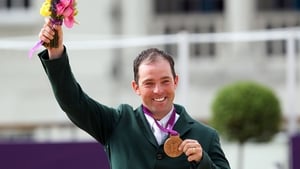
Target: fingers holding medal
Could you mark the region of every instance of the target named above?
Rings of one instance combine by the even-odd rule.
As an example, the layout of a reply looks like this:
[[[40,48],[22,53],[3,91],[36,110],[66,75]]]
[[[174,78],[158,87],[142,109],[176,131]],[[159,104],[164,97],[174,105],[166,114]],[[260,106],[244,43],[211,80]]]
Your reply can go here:
[[[183,152],[188,157],[188,161],[194,161],[199,162],[202,158],[202,148],[200,144],[199,144],[197,140],[187,139],[183,141],[182,142],[179,147],[179,150]]]
[[[166,154],[170,157],[174,158],[179,156],[183,153],[188,157],[188,161],[190,162],[194,161],[199,162],[202,158],[202,147],[198,142],[197,140],[187,139],[183,141],[180,139],[179,135],[175,135],[177,136],[170,136],[166,141],[164,145],[164,150]]]

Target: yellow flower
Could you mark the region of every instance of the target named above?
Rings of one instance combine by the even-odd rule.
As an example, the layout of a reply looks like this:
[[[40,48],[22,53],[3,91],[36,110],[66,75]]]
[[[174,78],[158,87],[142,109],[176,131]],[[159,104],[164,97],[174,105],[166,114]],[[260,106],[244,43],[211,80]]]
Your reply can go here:
[[[51,0],[46,0],[43,4],[41,8],[40,9],[40,14],[45,17],[52,15],[51,14],[51,9],[50,11],[51,4]]]
[[[75,17],[78,13],[78,10],[76,9],[75,8],[74,15]]]

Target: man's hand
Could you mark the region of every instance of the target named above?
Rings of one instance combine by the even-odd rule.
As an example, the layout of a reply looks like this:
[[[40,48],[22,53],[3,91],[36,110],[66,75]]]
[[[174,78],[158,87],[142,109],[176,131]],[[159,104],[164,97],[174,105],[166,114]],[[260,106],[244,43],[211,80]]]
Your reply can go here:
[[[64,49],[63,42],[63,35],[62,26],[60,25],[53,25],[50,20],[51,19],[47,19],[46,21],[45,19],[45,23],[40,31],[39,36],[40,40],[44,42],[45,43],[50,43],[50,42],[54,37],[55,31],[53,30],[56,30],[58,34],[58,48],[52,48],[45,46],[48,50],[49,54],[49,59],[53,59],[58,58],[62,55]]]
[[[183,151],[188,158],[188,161],[191,162],[193,161],[198,162],[202,159],[203,153],[202,147],[198,142],[197,140],[187,139],[180,144],[179,149],[181,151]]]

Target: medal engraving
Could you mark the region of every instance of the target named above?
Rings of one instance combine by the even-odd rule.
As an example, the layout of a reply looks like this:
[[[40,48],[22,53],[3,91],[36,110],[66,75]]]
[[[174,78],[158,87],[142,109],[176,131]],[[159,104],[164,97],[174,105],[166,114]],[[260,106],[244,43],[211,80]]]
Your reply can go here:
[[[176,157],[180,156],[183,152],[178,150],[179,145],[181,144],[182,140],[179,136],[180,135],[172,136],[172,135],[165,141],[164,146],[164,150],[166,154],[170,157]]]

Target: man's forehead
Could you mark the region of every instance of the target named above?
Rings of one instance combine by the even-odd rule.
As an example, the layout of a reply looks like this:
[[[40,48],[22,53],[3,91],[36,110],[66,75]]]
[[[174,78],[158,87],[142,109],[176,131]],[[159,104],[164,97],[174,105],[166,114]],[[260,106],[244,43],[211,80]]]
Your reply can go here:
[[[145,60],[141,62],[141,66],[143,64],[150,64],[160,62],[168,62],[165,58],[160,55],[154,55],[156,56],[149,57],[145,59]]]
[[[154,78],[168,77],[172,77],[172,72],[171,68],[168,63],[167,61],[157,61],[153,62],[145,62],[145,63],[140,65],[139,70],[140,68],[139,73],[140,77],[143,76],[143,78],[153,78],[154,75],[156,77]]]

